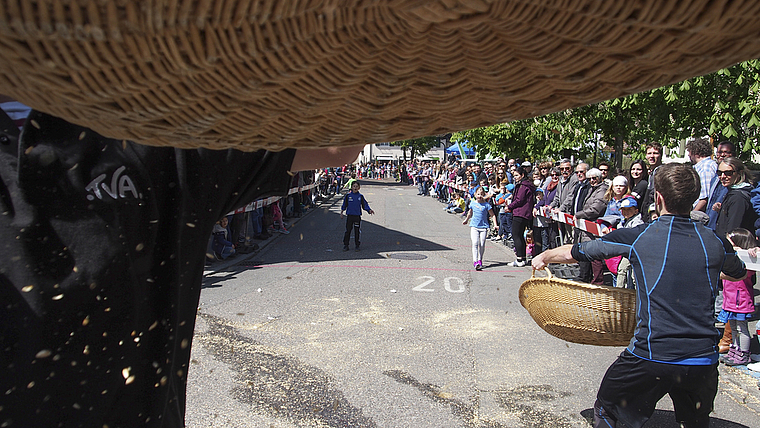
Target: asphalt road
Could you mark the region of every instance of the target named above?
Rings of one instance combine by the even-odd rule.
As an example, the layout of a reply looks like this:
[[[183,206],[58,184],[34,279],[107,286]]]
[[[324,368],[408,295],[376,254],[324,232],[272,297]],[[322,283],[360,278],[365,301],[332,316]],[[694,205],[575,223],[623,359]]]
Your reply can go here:
[[[433,198],[416,196],[416,188],[387,181],[362,181],[362,192],[377,215],[363,214],[361,251],[342,251],[345,220],[340,220],[340,200],[336,196],[291,225],[291,234],[272,237],[259,252],[212,266],[207,272],[199,306],[189,378],[186,424],[190,428],[228,427],[586,427],[600,379],[622,348],[571,344],[544,333],[519,304],[517,290],[531,274],[530,268],[511,268],[505,265],[515,257],[510,250],[499,244],[487,242],[483,272],[472,269],[469,229],[458,216],[443,211],[443,205]],[[756,379],[737,369],[721,367],[721,381],[711,428],[760,427],[760,396]],[[646,428],[676,428],[669,398],[664,398]]]

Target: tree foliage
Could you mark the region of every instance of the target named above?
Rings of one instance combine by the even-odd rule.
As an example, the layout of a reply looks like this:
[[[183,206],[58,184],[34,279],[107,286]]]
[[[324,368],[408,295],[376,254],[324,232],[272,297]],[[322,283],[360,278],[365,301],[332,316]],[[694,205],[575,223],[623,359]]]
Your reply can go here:
[[[392,142],[391,145],[398,146],[410,150],[410,158],[414,159],[417,154],[423,155],[433,148],[440,144],[440,140],[438,136],[426,136],[423,137]]]
[[[743,158],[747,159],[758,150],[758,128],[760,124],[760,60],[750,60],[705,76],[701,76],[668,86],[603,102],[532,118],[454,133],[451,141],[465,142],[476,148],[480,158],[495,153],[509,158],[546,159],[557,159],[565,149],[573,149],[578,157],[583,158],[604,147],[614,148],[614,160],[619,168],[622,164],[623,155],[643,158],[646,142],[657,141],[670,148],[689,137],[710,135],[715,141],[730,140],[741,149]]]

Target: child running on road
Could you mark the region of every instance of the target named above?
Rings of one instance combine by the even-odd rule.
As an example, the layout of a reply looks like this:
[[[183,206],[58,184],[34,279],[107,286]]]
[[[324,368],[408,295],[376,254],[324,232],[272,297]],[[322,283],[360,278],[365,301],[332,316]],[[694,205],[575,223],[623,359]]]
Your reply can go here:
[[[468,212],[463,224],[469,223],[471,230],[471,236],[473,256],[473,265],[477,271],[482,270],[482,261],[484,253],[486,239],[489,228],[488,218],[492,218],[493,224],[496,224],[496,219],[491,204],[486,201],[486,194],[485,190],[482,186],[477,188],[474,195],[474,199],[470,201]]]
[[[343,250],[348,252],[351,233],[352,229],[354,230],[355,242],[355,250],[360,252],[360,229],[362,209],[363,209],[373,216],[374,212],[370,207],[364,197],[359,193],[360,185],[359,181],[354,181],[351,186],[351,191],[345,195],[341,210],[341,220],[344,216],[344,211],[347,216],[346,229],[343,240],[344,246]]]
[[[720,357],[720,361],[729,366],[745,365],[750,363],[750,344],[752,337],[749,331],[748,318],[755,312],[753,288],[755,280],[755,272],[748,269],[746,277],[738,282],[725,279],[721,273],[724,297],[721,311],[717,318],[719,322],[729,323],[732,333],[732,343],[727,354]],[[737,228],[727,234],[727,238],[734,248],[750,249],[756,247],[757,243],[753,233],[743,228]]]

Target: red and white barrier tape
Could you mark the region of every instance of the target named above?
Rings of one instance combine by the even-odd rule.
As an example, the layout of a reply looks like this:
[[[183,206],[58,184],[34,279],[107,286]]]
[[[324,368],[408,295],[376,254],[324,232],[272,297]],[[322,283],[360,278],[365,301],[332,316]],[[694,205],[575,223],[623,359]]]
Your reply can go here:
[[[601,230],[603,226],[597,223],[583,219],[577,219],[571,214],[560,212],[552,212],[551,207],[541,207],[541,216],[558,222],[567,224],[597,236],[602,236]],[[465,186],[455,184],[454,182],[448,181],[438,180],[438,183],[462,191],[467,191],[470,189]]]
[[[274,196],[268,198],[257,200],[246,205],[228,214],[228,215],[233,214],[240,213],[249,212],[262,207],[266,206],[271,205],[278,201],[283,197],[280,196]],[[318,185],[315,183],[306,185],[292,188],[288,190],[288,195],[298,193],[315,188]]]

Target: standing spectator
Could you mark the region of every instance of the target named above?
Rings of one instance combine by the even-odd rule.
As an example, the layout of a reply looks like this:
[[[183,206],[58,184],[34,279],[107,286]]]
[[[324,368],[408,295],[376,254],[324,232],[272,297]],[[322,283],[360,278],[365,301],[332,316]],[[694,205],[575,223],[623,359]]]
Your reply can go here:
[[[487,174],[482,170],[482,166],[478,163],[474,163],[471,167],[471,178],[477,182],[480,183],[484,178],[487,182]]]
[[[602,180],[600,170],[593,168],[586,173],[587,178],[588,176],[585,195],[582,200],[579,196],[576,200],[574,215],[577,220],[581,220],[596,221],[604,212],[606,208],[606,204],[604,197],[608,187]],[[579,279],[581,281],[599,285],[603,285],[604,262],[600,259],[589,262],[584,261],[579,264],[580,268]],[[574,242],[577,243],[596,239],[596,237],[592,234],[576,227],[574,230]]]
[[[689,152],[689,156],[700,178],[700,194],[694,206],[694,210],[699,211],[705,211],[710,193],[710,184],[714,177],[717,166],[711,157],[713,151],[712,146],[708,139],[704,138],[696,138],[686,143],[686,148]]]
[[[732,343],[726,356],[719,359],[728,366],[745,365],[750,362],[750,342],[752,337],[749,331],[748,321],[755,310],[754,297],[755,272],[747,269],[747,275],[742,281],[735,281],[721,275],[724,296],[721,311],[718,317],[719,322],[728,323],[733,334]],[[738,228],[731,231],[727,236],[728,241],[736,248],[748,250],[757,246],[757,241],[753,233],[743,228]]]
[[[642,160],[636,160],[631,165],[628,172],[627,177],[630,195],[634,197],[637,203],[637,208],[643,203],[643,199],[646,194],[648,183],[649,174],[645,162]]]
[[[538,166],[537,170],[534,176],[534,183],[537,187],[545,190],[551,180],[550,174],[550,170],[552,166],[551,162],[541,162]]]
[[[482,270],[482,263],[487,235],[489,228],[489,217],[496,225],[496,219],[491,204],[487,202],[485,189],[482,186],[477,188],[474,199],[470,201],[468,213],[462,224],[470,224],[470,233],[472,245],[473,265],[477,271]]]
[[[555,212],[559,212],[565,201],[572,193],[578,181],[578,176],[572,173],[572,162],[568,159],[562,159],[559,164],[560,175],[557,187],[557,192],[550,205]],[[572,238],[572,226],[562,222],[559,226],[560,235],[563,243],[569,243]]]
[[[610,165],[607,161],[603,161],[598,164],[597,168],[601,173],[601,179],[609,188],[612,184],[612,180],[609,178],[610,172]]]
[[[723,201],[720,205],[715,231],[718,236],[726,236],[730,231],[740,227],[753,231],[755,220],[757,216],[750,202],[750,192],[752,188],[749,173],[742,161],[737,158],[733,157],[724,159],[717,169],[717,173],[722,186],[726,187],[728,191]]]
[[[715,229],[720,206],[728,190],[725,186],[721,185],[719,177],[716,173],[710,184],[710,197],[707,204],[706,211],[709,217],[708,227]],[[732,142],[724,141],[719,143],[716,149],[716,165],[718,165],[725,159],[729,157],[736,157],[736,151],[735,146]]]
[[[526,249],[525,232],[532,222],[532,211],[535,199],[535,187],[532,182],[527,176],[524,169],[518,166],[514,170],[513,174],[515,181],[515,188],[513,192],[513,200],[507,207],[507,212],[513,213],[512,222],[512,236],[515,247],[516,260],[509,263],[509,266],[516,267],[521,267],[527,265],[526,256]]]
[[[536,204],[536,208],[540,210],[545,207],[549,208],[558,194],[560,171],[558,167],[552,167],[549,174],[550,180],[547,185],[541,202]],[[543,251],[557,246],[558,223],[548,217],[541,216],[542,221],[545,225],[545,229],[540,230],[541,247]]]
[[[676,419],[685,427],[707,427],[718,387],[718,355],[716,351],[717,335],[714,314],[714,298],[720,273],[740,281],[746,276],[746,269],[729,242],[688,217],[692,207],[699,194],[699,178],[691,166],[676,163],[661,166],[656,175],[655,201],[660,217],[650,225],[619,229],[598,240],[558,248],[541,254],[532,261],[533,269],[542,269],[549,263],[566,263],[606,259],[620,255],[629,255],[638,285],[636,289],[636,329],[630,344],[609,368],[601,383],[594,406],[593,427],[615,427],[618,421],[632,427],[641,427],[652,415],[659,400],[667,393],[672,398]]]
[[[541,214],[541,209],[545,204],[545,191],[538,186],[535,193],[535,204],[533,210],[533,221],[532,234],[534,238],[534,242],[533,251],[527,253],[533,256],[540,254],[545,249],[549,248],[548,236],[549,220]]]
[[[532,163],[526,160],[521,163],[521,166],[525,172],[525,176],[532,181],[533,179],[534,173]]]
[[[648,183],[646,195],[644,196],[644,200],[640,207],[644,219],[649,223],[649,209],[650,205],[654,204],[654,178],[657,168],[662,165],[662,157],[663,149],[661,144],[657,142],[649,142],[646,147],[646,159],[648,163]]]
[[[507,241],[507,240],[511,239],[511,220],[509,223],[510,228],[507,228],[507,215],[506,206],[508,205],[511,194],[507,189],[509,185],[508,181],[505,178],[501,183],[499,193],[495,196],[494,201],[499,214],[498,219],[499,228],[497,234],[497,240]]]

